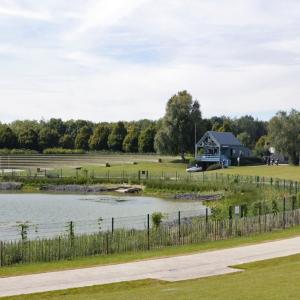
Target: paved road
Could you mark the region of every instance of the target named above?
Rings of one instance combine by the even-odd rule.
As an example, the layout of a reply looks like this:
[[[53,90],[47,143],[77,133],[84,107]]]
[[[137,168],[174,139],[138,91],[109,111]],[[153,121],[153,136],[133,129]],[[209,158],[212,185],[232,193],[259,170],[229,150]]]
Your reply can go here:
[[[174,257],[157,259],[114,265],[87,268],[22,276],[5,278],[0,278],[0,296],[6,296],[64,289],[127,281],[151,278],[169,281],[177,281],[230,273],[241,271],[228,267],[230,266],[250,262],[295,254],[300,252],[300,237],[259,244],[228,249]]]

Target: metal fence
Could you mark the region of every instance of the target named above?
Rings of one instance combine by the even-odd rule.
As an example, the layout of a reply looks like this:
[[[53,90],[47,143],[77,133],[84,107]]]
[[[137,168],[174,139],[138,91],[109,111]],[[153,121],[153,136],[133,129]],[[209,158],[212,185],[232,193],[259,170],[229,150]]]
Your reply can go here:
[[[21,239],[31,240],[56,237],[61,236],[70,235],[70,232],[75,235],[90,234],[101,232],[113,232],[120,229],[127,230],[143,230],[148,227],[151,228],[153,227],[151,216],[149,214],[138,216],[105,218],[100,217],[96,220],[80,220],[64,222],[50,222],[46,223],[20,222],[16,223],[12,222],[8,223],[4,222],[0,223],[0,240],[5,241],[16,241]],[[204,209],[200,209],[191,211],[183,211],[168,213],[162,213],[162,224],[167,225],[175,224],[180,216],[181,222],[186,222],[192,218],[197,217],[203,217],[210,214],[210,208]]]
[[[94,255],[106,255],[114,253],[121,253],[129,251],[143,251],[177,245],[192,244],[200,243],[204,241],[211,241],[227,239],[233,237],[240,237],[263,232],[270,232],[274,230],[300,225],[300,209],[293,210],[276,213],[272,213],[250,217],[234,217],[221,220],[216,220],[207,216],[195,216],[183,219],[180,212],[174,221],[150,226],[150,217],[148,214],[145,229],[116,229],[108,231],[102,231],[92,234],[81,234],[77,235],[69,228],[69,234],[52,238],[33,240],[24,240],[5,242],[0,242],[0,266],[5,266],[22,263],[48,262]]]

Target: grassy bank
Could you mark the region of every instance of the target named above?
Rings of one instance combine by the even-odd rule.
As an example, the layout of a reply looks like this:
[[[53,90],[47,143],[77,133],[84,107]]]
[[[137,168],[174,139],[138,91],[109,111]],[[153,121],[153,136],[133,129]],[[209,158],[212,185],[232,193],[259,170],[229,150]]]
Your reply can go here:
[[[59,300],[75,299],[79,300],[84,299],[158,299],[209,299],[220,300],[261,299],[259,300],[280,299],[299,299],[300,291],[299,281],[300,279],[300,254],[286,257],[236,266],[245,271],[231,274],[178,282],[167,282],[155,280],[145,280],[112,284],[44,293],[25,296],[9,297],[4,299],[53,299],[61,299]]]
[[[146,259],[180,255],[192,253],[197,253],[203,251],[215,250],[234,247],[238,246],[264,242],[279,239],[295,237],[300,235],[300,227],[295,227],[284,230],[281,230],[244,237],[234,238],[226,240],[211,241],[198,244],[177,246],[141,252],[133,252],[118,254],[114,254],[106,256],[94,256],[69,260],[44,263],[26,264],[22,264],[6,267],[0,267],[0,277],[14,276],[28,274],[54,271],[71,269],[88,267],[111,264],[122,263]]]

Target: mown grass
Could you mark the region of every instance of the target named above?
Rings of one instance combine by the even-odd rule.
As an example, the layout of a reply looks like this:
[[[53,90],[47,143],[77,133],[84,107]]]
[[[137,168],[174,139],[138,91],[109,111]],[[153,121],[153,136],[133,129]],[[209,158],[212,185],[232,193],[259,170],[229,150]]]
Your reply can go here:
[[[283,179],[290,180],[300,181],[300,167],[298,166],[283,165],[277,166],[269,166],[263,165],[265,166],[257,166],[235,167],[231,167],[227,169],[223,169],[218,171],[220,173],[236,175],[253,176],[261,176],[277,178]]]
[[[100,256],[93,256],[71,260],[65,260],[53,262],[29,264],[20,264],[7,267],[0,267],[0,277],[5,277],[46,272],[65,270],[70,269],[83,268],[95,266],[122,263],[148,259],[157,258],[180,255],[205,251],[222,249],[251,244],[259,243],[274,240],[294,237],[300,235],[300,227],[294,227],[284,230],[280,230],[267,233],[258,234],[246,237],[232,238],[233,239],[204,242],[200,244],[186,245],[169,247],[161,249],[141,252],[131,252],[120,254],[116,254]]]
[[[178,282],[167,282],[155,280],[144,280],[112,284],[50,292],[31,295],[3,298],[6,299],[53,299],[64,299],[62,300],[74,299],[78,300],[85,299],[146,299],[191,299],[238,300],[243,299],[248,300],[252,299],[269,300],[299,299],[300,295],[300,254],[291,256],[236,266],[246,271],[231,274]]]
[[[170,161],[170,159],[164,159],[162,163],[156,162],[142,162],[138,161],[134,163],[132,162],[126,162],[122,163],[118,162],[107,162],[111,165],[108,167],[101,165],[81,165],[82,169],[79,174],[84,174],[85,170],[87,170],[89,175],[93,174],[95,176],[105,176],[109,173],[109,176],[120,176],[120,177],[132,174],[137,174],[138,172],[143,170],[148,171],[150,176],[175,176],[176,172],[182,175],[186,175],[186,163],[175,163]],[[64,176],[76,176],[76,170],[71,167],[67,167],[62,169],[63,177]],[[60,173],[61,169],[55,169],[54,172]]]

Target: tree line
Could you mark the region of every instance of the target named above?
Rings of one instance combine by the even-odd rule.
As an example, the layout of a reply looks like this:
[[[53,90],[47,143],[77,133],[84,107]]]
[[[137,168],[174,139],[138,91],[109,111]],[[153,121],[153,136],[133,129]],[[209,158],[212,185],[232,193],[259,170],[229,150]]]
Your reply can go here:
[[[167,101],[165,115],[160,120],[150,120],[146,119],[128,122],[123,121],[115,122],[105,122],[97,123],[85,120],[69,120],[65,121],[55,118],[46,121],[18,120],[8,124],[0,124],[0,148],[11,149],[28,149],[40,152],[46,151],[50,148],[89,151],[107,151],[137,153],[157,153],[179,155],[183,157],[187,153],[193,153],[195,141],[200,139],[205,132],[209,130],[225,132],[233,132],[243,144],[252,150],[256,156],[266,155],[270,146],[274,146],[278,151],[290,157],[291,162],[295,163],[299,161],[300,136],[300,113],[294,110],[289,113],[285,112],[279,112],[268,122],[259,120],[247,115],[237,118],[232,118],[225,116],[215,116],[211,118],[203,118],[199,102],[192,97],[187,91],[180,91]]]

